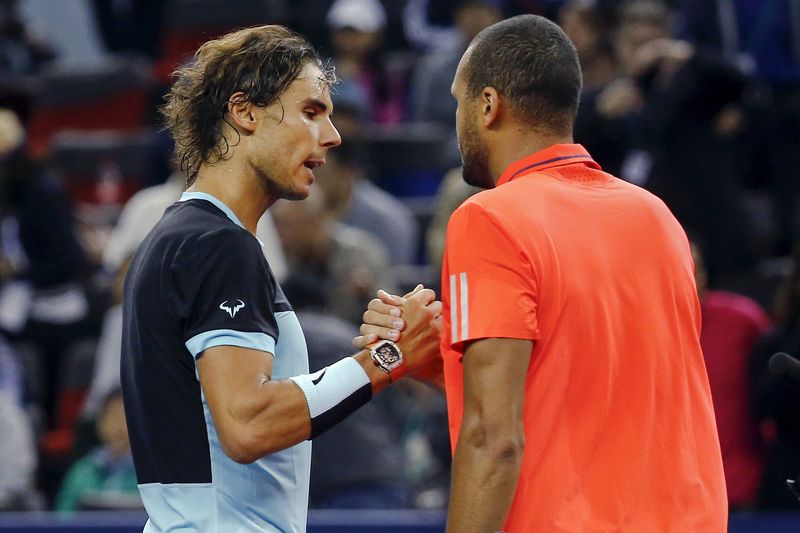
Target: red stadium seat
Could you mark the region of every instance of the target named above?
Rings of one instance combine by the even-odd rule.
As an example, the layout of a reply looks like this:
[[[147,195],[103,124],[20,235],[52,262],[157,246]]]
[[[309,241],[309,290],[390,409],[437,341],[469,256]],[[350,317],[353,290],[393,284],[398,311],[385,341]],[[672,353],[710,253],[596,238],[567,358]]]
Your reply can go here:
[[[50,158],[53,167],[63,179],[66,187],[72,198],[79,206],[83,205],[119,207],[141,188],[153,184],[155,180],[153,175],[156,152],[156,141],[151,130],[139,130],[135,132],[112,131],[83,132],[74,130],[60,133],[53,141]]]
[[[167,83],[172,72],[179,66],[191,58],[197,48],[207,40],[220,36],[235,29],[259,24],[278,23],[285,19],[285,14],[280,7],[281,3],[262,0],[237,0],[235,8],[217,0],[175,0],[169,4],[165,18],[160,57],[155,63],[153,73],[155,80],[160,83]]]
[[[147,112],[149,77],[143,65],[129,61],[116,60],[102,67],[85,70],[53,70],[43,76],[40,91],[34,103],[28,129],[28,140],[29,150],[33,156],[42,158],[47,155],[53,138],[60,131],[70,129],[87,130],[115,129],[128,131],[145,127],[147,120]]]

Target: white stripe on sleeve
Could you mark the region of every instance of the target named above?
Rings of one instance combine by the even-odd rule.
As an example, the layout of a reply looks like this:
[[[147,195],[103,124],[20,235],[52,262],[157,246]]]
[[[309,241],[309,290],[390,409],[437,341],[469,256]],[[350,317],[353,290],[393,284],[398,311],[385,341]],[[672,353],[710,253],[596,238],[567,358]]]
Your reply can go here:
[[[461,329],[461,341],[468,339],[468,296],[467,273],[463,271],[460,275],[460,293]]]
[[[456,278],[455,274],[451,274],[449,278],[450,280],[450,308],[451,330],[451,342],[456,343],[458,340],[457,306],[457,293]]]

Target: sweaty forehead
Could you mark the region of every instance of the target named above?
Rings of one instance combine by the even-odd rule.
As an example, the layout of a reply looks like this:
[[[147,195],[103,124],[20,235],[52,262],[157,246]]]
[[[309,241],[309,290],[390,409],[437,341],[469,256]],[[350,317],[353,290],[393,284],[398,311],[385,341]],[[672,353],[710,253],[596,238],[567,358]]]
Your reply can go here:
[[[319,67],[313,64],[309,63],[303,69],[298,76],[289,86],[286,91],[287,95],[299,101],[310,99],[320,100],[325,103],[330,107],[331,103],[330,94],[330,84]]]

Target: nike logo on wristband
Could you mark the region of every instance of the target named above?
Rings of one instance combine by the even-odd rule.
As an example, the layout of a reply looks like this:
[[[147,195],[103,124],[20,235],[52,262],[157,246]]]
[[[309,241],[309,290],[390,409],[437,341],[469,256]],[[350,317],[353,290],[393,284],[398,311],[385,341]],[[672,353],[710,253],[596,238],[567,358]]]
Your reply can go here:
[[[327,370],[327,368],[325,368],[319,376],[319,377],[313,380],[311,380],[312,382],[315,386],[318,385],[324,376]]]

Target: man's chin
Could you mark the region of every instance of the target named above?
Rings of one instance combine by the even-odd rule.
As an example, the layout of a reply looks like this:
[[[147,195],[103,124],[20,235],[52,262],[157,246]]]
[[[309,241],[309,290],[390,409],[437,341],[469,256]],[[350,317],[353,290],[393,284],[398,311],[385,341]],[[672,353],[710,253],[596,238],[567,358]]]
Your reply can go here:
[[[310,190],[299,191],[289,191],[282,197],[285,199],[291,201],[299,201],[304,200],[308,198],[310,194]]]
[[[463,180],[469,185],[485,189],[492,188],[494,187],[494,182],[489,175],[488,169],[480,171],[475,169],[464,166],[462,173]]]

